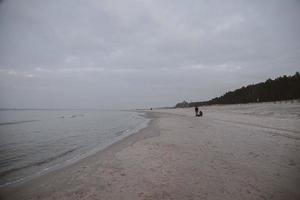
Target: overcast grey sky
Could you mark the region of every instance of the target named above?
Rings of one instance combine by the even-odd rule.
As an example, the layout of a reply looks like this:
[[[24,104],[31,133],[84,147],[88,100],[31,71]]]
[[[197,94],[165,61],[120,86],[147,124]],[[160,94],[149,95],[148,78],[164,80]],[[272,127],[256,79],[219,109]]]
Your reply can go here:
[[[141,0],[2,0],[0,4],[0,107],[69,108],[135,108],[165,106],[171,106],[183,100],[192,101],[206,100],[242,86],[286,74],[290,75],[300,70],[300,0],[253,0],[249,1],[181,0],[158,1]]]

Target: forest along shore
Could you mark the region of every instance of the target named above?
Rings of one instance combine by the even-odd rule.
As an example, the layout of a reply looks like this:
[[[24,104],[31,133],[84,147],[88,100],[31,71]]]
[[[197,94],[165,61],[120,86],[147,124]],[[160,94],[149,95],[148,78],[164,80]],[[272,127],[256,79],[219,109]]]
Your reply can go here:
[[[204,114],[204,117],[194,117],[194,108],[171,109],[147,111],[153,119],[147,128],[116,143],[104,150],[75,164],[36,179],[26,184],[0,189],[2,199],[229,199],[300,199],[299,185],[300,181],[300,103],[294,103],[280,104],[266,103],[264,104],[255,104],[200,107]]]

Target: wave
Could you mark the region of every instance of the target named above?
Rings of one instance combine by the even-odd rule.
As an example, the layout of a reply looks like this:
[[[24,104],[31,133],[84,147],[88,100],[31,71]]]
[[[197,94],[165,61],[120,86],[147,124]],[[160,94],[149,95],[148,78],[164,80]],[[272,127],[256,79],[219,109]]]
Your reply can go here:
[[[3,177],[20,170],[36,166],[39,166],[47,163],[52,162],[52,161],[64,156],[75,151],[77,149],[81,147],[77,147],[72,149],[71,149],[60,154],[46,159],[41,161],[36,162],[28,164],[28,165],[17,167],[1,172],[0,173],[0,177]]]
[[[6,167],[10,165],[12,163],[19,160],[24,157],[25,157],[25,154],[21,154],[23,155],[20,155],[13,157],[5,159],[0,160],[0,168]]]
[[[12,125],[16,124],[27,123],[32,122],[39,121],[41,120],[24,120],[22,121],[8,122],[0,123],[0,126],[7,125]]]

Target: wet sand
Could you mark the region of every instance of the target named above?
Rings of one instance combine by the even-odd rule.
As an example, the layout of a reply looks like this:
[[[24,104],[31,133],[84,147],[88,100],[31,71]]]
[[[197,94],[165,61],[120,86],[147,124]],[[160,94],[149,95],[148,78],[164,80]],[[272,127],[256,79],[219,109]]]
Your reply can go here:
[[[204,117],[194,117],[193,109],[173,109],[146,111],[152,119],[148,127],[114,144],[102,151],[70,166],[54,171],[28,182],[0,189],[0,199],[128,199],[228,199],[300,199],[300,120],[297,113],[300,109],[300,105],[296,104],[296,113],[275,115],[279,111],[260,113],[259,105],[254,105],[255,109],[248,113],[243,109],[228,107],[211,107],[201,108],[204,112]]]

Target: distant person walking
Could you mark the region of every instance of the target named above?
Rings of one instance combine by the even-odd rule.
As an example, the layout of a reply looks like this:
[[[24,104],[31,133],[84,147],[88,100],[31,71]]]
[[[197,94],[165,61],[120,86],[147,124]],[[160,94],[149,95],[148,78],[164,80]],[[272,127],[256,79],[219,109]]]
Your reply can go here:
[[[199,110],[197,105],[196,107],[195,105],[195,116],[198,116],[198,110]]]

